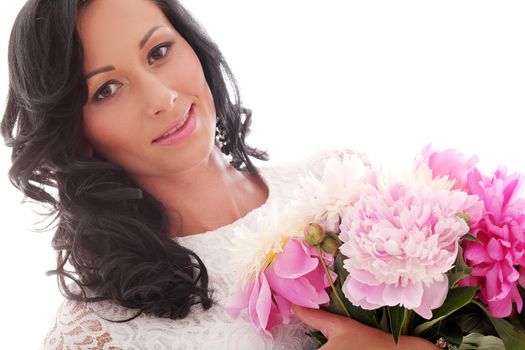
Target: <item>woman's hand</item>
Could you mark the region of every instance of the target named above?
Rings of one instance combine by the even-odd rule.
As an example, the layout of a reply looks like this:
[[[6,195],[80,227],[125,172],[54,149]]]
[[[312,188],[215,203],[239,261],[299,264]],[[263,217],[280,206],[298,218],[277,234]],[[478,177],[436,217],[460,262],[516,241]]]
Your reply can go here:
[[[305,323],[313,328],[319,330],[328,338],[328,342],[319,349],[325,350],[336,350],[340,349],[349,350],[357,349],[362,350],[386,350],[390,349],[395,350],[437,350],[442,349],[424,339],[412,336],[400,336],[397,348],[392,335],[379,329],[371,327],[349,318],[319,310],[293,305],[291,306],[297,316]]]

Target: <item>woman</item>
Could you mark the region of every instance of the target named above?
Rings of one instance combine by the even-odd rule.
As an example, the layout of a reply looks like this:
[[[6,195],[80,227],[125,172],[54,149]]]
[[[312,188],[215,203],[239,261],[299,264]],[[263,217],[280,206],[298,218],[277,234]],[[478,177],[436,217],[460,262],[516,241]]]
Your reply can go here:
[[[29,0],[15,21],[9,44],[10,85],[7,106],[1,126],[3,136],[13,151],[10,179],[26,196],[50,206],[50,214],[58,221],[52,245],[58,253],[56,273],[61,291],[68,298],[59,310],[55,322],[43,344],[43,348],[152,349],[195,348],[233,349],[246,347],[295,349],[314,348],[316,344],[304,334],[306,326],[297,319],[275,331],[273,340],[262,337],[252,329],[247,319],[231,320],[225,315],[223,305],[235,279],[227,267],[228,233],[238,225],[250,225],[268,203],[286,199],[285,191],[293,181],[294,166],[256,169],[248,156],[267,161],[269,155],[245,144],[251,120],[251,111],[242,108],[235,80],[220,51],[186,10],[174,0]],[[232,83],[235,101],[230,99],[222,71]],[[361,339],[359,334],[344,333],[345,341]],[[402,338],[402,345],[409,345],[415,338]],[[390,345],[391,339],[384,337],[381,344]],[[337,346],[337,342],[330,340],[328,346]]]

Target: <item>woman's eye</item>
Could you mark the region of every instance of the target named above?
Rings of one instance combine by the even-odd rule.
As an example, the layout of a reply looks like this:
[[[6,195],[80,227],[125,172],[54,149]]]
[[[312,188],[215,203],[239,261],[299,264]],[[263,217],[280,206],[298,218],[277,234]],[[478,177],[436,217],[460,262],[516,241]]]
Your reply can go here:
[[[93,97],[94,102],[100,102],[109,98],[113,95],[117,88],[111,88],[112,85],[117,85],[122,86],[122,83],[115,81],[110,81],[102,86]],[[151,62],[150,58],[152,58],[156,61],[166,56],[169,50],[173,43],[174,42],[168,42],[160,45],[152,49],[148,57],[148,63],[151,64],[155,62]]]
[[[164,43],[152,49],[150,52],[149,58],[153,58],[155,61],[160,59],[164,57],[167,53],[173,43],[171,42],[167,42],[169,43]],[[149,61],[150,65],[154,62]]]
[[[122,86],[122,83],[120,83],[116,81],[109,81],[109,82],[102,86],[97,92],[92,99],[96,102],[98,102],[106,99],[111,97],[113,95],[117,88],[112,89],[111,86],[113,85],[117,85]]]

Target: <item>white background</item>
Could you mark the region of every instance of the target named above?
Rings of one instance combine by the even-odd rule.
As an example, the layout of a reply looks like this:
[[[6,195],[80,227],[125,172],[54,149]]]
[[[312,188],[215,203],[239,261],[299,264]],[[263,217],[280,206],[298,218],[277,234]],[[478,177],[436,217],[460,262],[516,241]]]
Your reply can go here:
[[[252,134],[247,139],[249,144],[269,151],[272,163],[303,158],[316,149],[335,146],[351,147],[368,154],[372,161],[394,166],[407,165],[424,145],[431,141],[437,149],[456,148],[469,155],[476,154],[481,158],[480,168],[488,172],[501,163],[507,164],[510,171],[525,173],[523,123],[525,112],[525,4],[519,1],[308,1],[185,0],[184,2],[220,47],[238,80],[245,106],[253,110]],[[10,163],[10,151],[2,143],[0,147],[1,283],[0,293],[1,309],[2,348],[11,349],[18,340],[17,348],[32,349],[37,347],[51,324],[52,318],[61,300],[54,277],[46,277],[44,272],[54,267],[55,259],[50,243],[52,232],[34,233],[30,230],[38,219],[29,206],[20,204],[22,197],[8,182],[7,173]],[[3,115],[7,90],[7,43],[12,23],[24,1],[11,0],[0,2],[0,109]]]

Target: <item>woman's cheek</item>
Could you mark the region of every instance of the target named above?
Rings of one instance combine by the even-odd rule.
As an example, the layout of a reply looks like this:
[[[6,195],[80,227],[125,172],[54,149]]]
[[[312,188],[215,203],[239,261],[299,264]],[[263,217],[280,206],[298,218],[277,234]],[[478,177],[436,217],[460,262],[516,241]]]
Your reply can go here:
[[[131,129],[131,125],[115,115],[110,116],[105,113],[100,113],[97,115],[86,115],[84,119],[84,131],[86,136],[95,149],[107,159],[109,154],[116,155],[124,151],[128,148],[127,143],[131,142],[132,139],[137,137]]]

